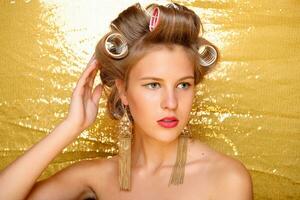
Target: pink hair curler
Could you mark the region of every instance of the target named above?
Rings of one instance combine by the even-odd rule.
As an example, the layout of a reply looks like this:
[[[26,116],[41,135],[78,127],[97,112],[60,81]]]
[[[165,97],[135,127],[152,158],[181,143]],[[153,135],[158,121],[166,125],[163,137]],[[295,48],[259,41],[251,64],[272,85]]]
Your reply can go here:
[[[149,26],[149,30],[152,32],[157,26],[159,22],[159,19],[160,11],[158,7],[155,7],[153,10],[150,20]]]

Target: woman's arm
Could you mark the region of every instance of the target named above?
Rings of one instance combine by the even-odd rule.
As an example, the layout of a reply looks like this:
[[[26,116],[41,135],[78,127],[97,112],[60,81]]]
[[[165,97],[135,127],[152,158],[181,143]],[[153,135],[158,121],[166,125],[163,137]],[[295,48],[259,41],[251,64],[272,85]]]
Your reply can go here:
[[[38,143],[33,146],[21,156],[3,170],[0,174],[0,199],[18,200],[25,199],[33,187],[37,179],[43,171],[53,159],[85,129],[89,127],[95,120],[98,112],[99,101],[101,96],[102,88],[100,84],[93,90],[94,81],[98,68],[98,64],[93,55],[86,69],[81,76],[73,92],[68,115],[66,119],[61,123],[47,136]]]
[[[92,198],[97,199],[97,197],[93,189],[90,184],[90,179],[96,175],[94,174],[99,174],[98,170],[101,169],[101,163],[99,159],[96,163],[94,160],[84,160],[69,166],[58,172],[49,178],[48,179],[37,182],[32,189],[26,199],[27,200],[74,200],[74,199],[78,200],[82,200],[88,197]]]
[[[5,169],[1,172],[0,177],[0,199],[12,199],[20,200],[25,198],[35,184],[36,180],[48,165],[61,151],[65,147],[70,143],[76,138],[78,134],[78,130],[74,129],[71,124],[65,121],[60,124],[47,136],[28,150],[24,155],[20,157],[12,163]]]

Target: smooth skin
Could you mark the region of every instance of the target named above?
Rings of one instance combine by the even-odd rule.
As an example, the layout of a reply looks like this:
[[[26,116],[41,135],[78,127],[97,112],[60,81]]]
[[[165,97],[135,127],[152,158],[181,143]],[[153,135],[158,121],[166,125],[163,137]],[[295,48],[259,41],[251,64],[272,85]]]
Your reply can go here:
[[[130,192],[120,191],[118,180],[118,155],[108,159],[98,159],[78,162],[62,170],[45,180],[36,182],[37,178],[56,156],[69,144],[74,141],[81,132],[92,125],[97,116],[99,100],[102,92],[102,86],[98,85],[93,89],[94,81],[98,68],[99,63],[92,58],[79,80],[73,92],[68,115],[64,121],[56,127],[53,131],[7,167],[0,174],[0,199],[9,199],[14,200],[27,199],[32,200],[41,199],[45,200],[50,199],[64,200],[83,199],[90,197],[103,200],[133,200],[137,199],[150,200],[156,199],[171,200],[188,200],[213,199],[248,200],[252,199],[252,182],[250,174],[242,163],[230,157],[215,151],[207,145],[197,140],[190,140],[188,146],[187,164],[186,164],[184,184],[177,186],[168,186],[169,179],[176,156],[178,137],[180,131],[188,121],[196,88],[193,83],[193,67],[181,46],[176,45],[173,51],[163,48],[156,49],[141,59],[133,68],[130,73],[128,91],[124,90],[124,83],[117,79],[116,84],[123,103],[129,106],[135,120],[134,129],[134,141],[132,155],[132,187]],[[159,126],[156,121],[167,116],[175,116],[180,120],[176,128],[168,129]],[[140,79],[151,76],[157,79]],[[191,78],[181,79],[187,76]]]

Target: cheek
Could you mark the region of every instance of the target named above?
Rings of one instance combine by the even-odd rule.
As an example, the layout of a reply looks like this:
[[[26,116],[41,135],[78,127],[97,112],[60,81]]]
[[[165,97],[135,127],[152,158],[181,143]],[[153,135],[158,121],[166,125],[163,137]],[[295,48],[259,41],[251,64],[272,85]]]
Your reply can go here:
[[[160,96],[156,94],[149,92],[146,92],[142,89],[134,88],[136,89],[133,89],[129,92],[127,97],[129,105],[130,105],[131,114],[135,117],[143,116],[144,117],[151,116],[151,113],[156,113],[152,111],[155,111],[157,109],[160,104]]]
[[[190,111],[192,107],[194,96],[194,94],[192,93],[187,93],[179,95],[179,100],[178,98],[179,104],[180,105],[182,109],[180,110],[184,110],[186,113],[186,111]]]
[[[190,95],[189,93],[187,100],[189,105],[192,106],[194,98],[195,98],[195,92],[193,91]]]

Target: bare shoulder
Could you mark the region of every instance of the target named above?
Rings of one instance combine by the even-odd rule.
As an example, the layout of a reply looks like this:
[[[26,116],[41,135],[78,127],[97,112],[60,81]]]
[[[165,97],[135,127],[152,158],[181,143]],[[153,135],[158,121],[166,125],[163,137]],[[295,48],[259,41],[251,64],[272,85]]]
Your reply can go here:
[[[220,178],[219,185],[220,191],[223,191],[223,195],[222,193],[219,193],[223,196],[219,196],[225,199],[229,199],[233,200],[235,199],[244,200],[242,199],[248,200],[253,199],[252,185],[252,181],[251,176],[247,169],[246,168],[240,161],[225,155],[220,156],[224,159],[222,159],[218,169],[220,172]]]
[[[118,163],[117,160],[117,156],[114,156],[110,158],[100,158],[89,160],[87,160],[81,161],[75,164],[70,166],[70,167],[76,169],[76,168],[78,169],[73,171],[81,171],[84,176],[86,177],[86,181],[92,188],[95,184],[96,183],[98,184],[104,181],[98,181],[100,180],[104,180],[107,176],[111,177],[115,173],[117,172]]]
[[[196,140],[192,141],[192,156],[197,158],[198,157],[201,162],[205,164],[208,173],[213,181],[214,189],[218,188],[218,194],[216,194],[216,199],[229,199],[233,200],[235,199],[244,200],[242,199],[248,200],[252,199],[252,181],[251,176],[249,172],[242,162],[234,158],[222,153],[217,151],[210,147],[208,145]]]
[[[46,179],[37,182],[31,190],[26,199],[34,200],[35,199],[83,199],[87,197],[95,197],[94,193],[89,177],[93,177],[92,174],[95,168],[95,162],[90,160],[85,160],[73,164],[68,166]]]
[[[100,158],[87,161],[85,161],[82,163],[78,163],[79,167],[82,167],[85,174],[87,178],[86,181],[89,185],[94,191],[100,193],[106,190],[107,186],[107,182],[111,183],[115,181],[116,177],[118,177],[118,155],[117,155],[107,158]]]

